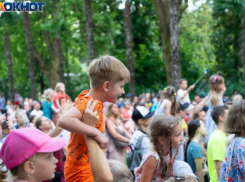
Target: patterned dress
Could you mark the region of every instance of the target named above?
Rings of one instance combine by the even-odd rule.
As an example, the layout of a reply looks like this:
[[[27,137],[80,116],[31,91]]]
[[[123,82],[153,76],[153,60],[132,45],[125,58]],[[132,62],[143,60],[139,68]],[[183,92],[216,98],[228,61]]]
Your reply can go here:
[[[165,180],[161,178],[161,174],[162,170],[160,164],[160,159],[157,153],[151,151],[144,155],[140,165],[137,169],[136,167],[134,171],[135,175],[135,182],[140,182],[141,177],[143,169],[143,166],[146,160],[151,156],[155,157],[157,162],[157,165],[155,170],[153,174],[152,181],[153,182],[162,182]],[[167,157],[164,157],[164,159],[168,164],[169,158],[169,156],[165,156]]]
[[[237,137],[235,137],[232,141],[226,153],[226,155],[221,167],[220,177],[219,182],[244,182],[245,180],[245,138]]]

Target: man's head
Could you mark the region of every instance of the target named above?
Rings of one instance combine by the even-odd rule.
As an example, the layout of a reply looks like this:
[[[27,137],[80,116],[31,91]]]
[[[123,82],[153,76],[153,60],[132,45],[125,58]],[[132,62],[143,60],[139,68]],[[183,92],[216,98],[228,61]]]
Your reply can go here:
[[[182,78],[179,80],[179,88],[183,89],[181,90],[186,90],[188,86],[187,80]]]
[[[183,105],[179,103],[178,107],[177,114],[181,119],[185,119],[186,115],[187,115],[185,109],[189,106]]]
[[[110,102],[115,103],[118,97],[125,93],[124,90],[124,86],[130,79],[130,75],[129,71],[121,61],[120,61],[116,58],[112,56],[105,55],[97,59],[94,59],[90,64],[88,68],[88,72],[90,79],[91,88],[94,89],[101,89],[105,94],[104,96],[106,101]]]
[[[146,94],[145,98],[146,96],[146,101],[150,101],[151,100],[151,96],[150,93],[146,93]]]
[[[197,104],[200,103],[201,99],[199,95],[196,95],[194,99]]]
[[[225,119],[227,116],[229,109],[228,107],[224,105],[225,106],[218,106],[213,108],[211,115],[216,125],[217,125],[221,122],[223,123]]]
[[[150,119],[153,115],[154,113],[149,111],[148,109],[143,106],[136,106],[132,114],[132,118],[136,124],[137,124],[139,128],[143,129],[144,128],[146,129],[147,127],[150,123]]]

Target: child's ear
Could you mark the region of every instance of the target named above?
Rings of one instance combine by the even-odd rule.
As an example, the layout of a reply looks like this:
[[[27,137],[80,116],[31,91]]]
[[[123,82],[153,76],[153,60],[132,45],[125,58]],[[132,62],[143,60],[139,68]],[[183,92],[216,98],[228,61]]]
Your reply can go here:
[[[219,121],[223,122],[224,121],[224,117],[223,116],[219,116]]]
[[[163,136],[159,136],[158,138],[158,142],[163,145],[165,144],[165,141]]]
[[[139,122],[137,123],[142,125],[143,124],[143,120],[141,119],[140,119],[137,121]]]
[[[109,81],[105,81],[103,84],[103,90],[106,92],[108,92],[110,84],[110,82]]]
[[[25,162],[23,167],[25,172],[26,172],[26,173],[31,175],[35,173],[35,167],[32,161],[29,161]]]
[[[195,134],[200,133],[200,127],[198,127],[195,133]]]
[[[43,130],[43,126],[41,125],[38,127],[42,130]]]

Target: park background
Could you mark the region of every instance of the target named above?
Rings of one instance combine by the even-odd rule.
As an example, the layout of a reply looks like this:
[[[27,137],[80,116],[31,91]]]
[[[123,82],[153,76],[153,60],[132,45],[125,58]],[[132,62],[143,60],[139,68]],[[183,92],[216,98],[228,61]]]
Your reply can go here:
[[[203,73],[206,68],[210,72],[198,83],[194,91],[190,93],[192,98],[196,93],[204,97],[208,91],[208,79],[211,74],[219,74],[224,76],[227,89],[225,96],[231,96],[236,88],[240,94],[244,95],[245,75],[245,0],[239,0],[126,0],[84,0],[80,1],[72,0],[43,0],[46,4],[42,12],[23,12],[1,13],[0,22],[0,32],[1,36],[0,47],[0,91],[13,101],[15,92],[25,97],[30,97],[35,100],[40,99],[44,90],[50,87],[54,89],[56,83],[60,81],[66,83],[66,92],[73,100],[81,91],[89,88],[89,79],[87,73],[87,67],[91,60],[101,55],[108,54],[116,57],[126,65],[132,74],[132,81],[126,85],[126,93],[139,95],[144,92],[156,93],[168,85],[177,86],[177,80],[182,77],[188,80],[189,85],[193,84]]]

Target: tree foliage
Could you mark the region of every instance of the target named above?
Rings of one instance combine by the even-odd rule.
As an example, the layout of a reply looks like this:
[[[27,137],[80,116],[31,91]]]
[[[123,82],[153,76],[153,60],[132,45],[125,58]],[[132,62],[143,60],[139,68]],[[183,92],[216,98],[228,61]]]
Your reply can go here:
[[[213,4],[205,3],[195,10],[184,12],[179,23],[182,76],[188,80],[189,84],[193,84],[198,77],[202,75],[204,69],[210,69],[210,74],[206,76],[202,82],[198,84],[193,94],[206,94],[208,89],[207,81],[209,76],[213,73],[218,73],[224,76],[226,80],[227,90],[227,94],[230,95],[233,89],[237,89],[241,92],[243,86],[241,48],[242,18],[244,14],[244,0],[233,0],[232,2],[227,0],[212,0]],[[47,39],[53,45],[57,37],[61,40],[64,60],[65,81],[68,95],[69,94],[73,100],[81,90],[89,89],[89,79],[87,73],[87,67],[90,61],[87,41],[86,22],[85,17],[84,2],[72,0],[62,1],[49,1],[45,0],[46,4],[42,13],[36,12],[29,14],[31,23],[31,27],[33,40],[36,50],[40,55],[43,60],[45,69],[41,68],[40,63],[35,56],[35,77],[39,98],[45,89],[52,86],[50,76],[47,72],[52,71],[53,67],[52,63],[56,57],[49,56],[51,55]],[[162,57],[162,44],[159,31],[158,17],[156,12],[156,8],[153,1],[143,0],[132,0],[131,5],[132,33],[133,37],[133,48],[134,52],[133,56],[135,71],[135,90],[137,95],[144,92],[155,92],[167,86],[166,70]],[[97,55],[109,54],[115,56],[126,65],[126,52],[124,28],[123,10],[119,9],[119,5],[123,3],[121,0],[114,1],[106,0],[91,0],[93,16],[94,32],[94,39]],[[2,13],[0,19],[0,33],[3,35],[6,30],[9,33],[11,42],[11,54],[12,58],[15,83],[15,91],[26,97],[30,97],[31,93],[31,89],[28,76],[28,58],[23,23],[22,24],[23,13]],[[0,41],[0,91],[3,91],[8,97],[8,78],[6,60],[4,53],[4,46],[3,41]],[[59,9],[55,9],[54,2],[59,2]],[[126,94],[128,91],[128,86],[126,86]]]

